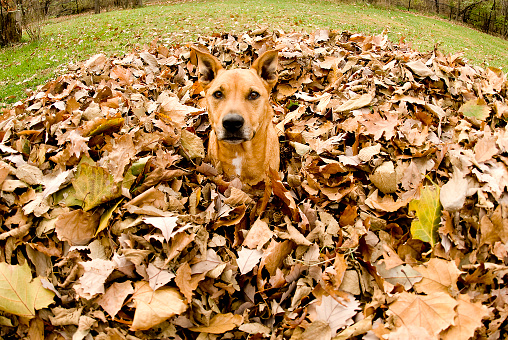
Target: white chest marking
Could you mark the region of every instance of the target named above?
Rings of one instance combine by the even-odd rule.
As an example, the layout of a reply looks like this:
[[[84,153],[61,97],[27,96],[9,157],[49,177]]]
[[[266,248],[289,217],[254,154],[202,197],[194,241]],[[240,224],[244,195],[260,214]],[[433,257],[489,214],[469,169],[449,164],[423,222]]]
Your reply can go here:
[[[236,175],[239,176],[241,175],[242,165],[243,158],[238,156],[235,156],[237,157],[233,159],[232,163],[235,169]]]

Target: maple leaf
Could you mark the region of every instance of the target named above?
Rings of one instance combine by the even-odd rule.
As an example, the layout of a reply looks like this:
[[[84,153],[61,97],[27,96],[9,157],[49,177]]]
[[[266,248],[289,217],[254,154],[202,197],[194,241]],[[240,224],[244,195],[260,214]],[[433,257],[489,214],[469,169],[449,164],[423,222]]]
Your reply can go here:
[[[416,213],[416,219],[413,220],[411,224],[411,233],[414,238],[430,243],[433,248],[438,241],[438,230],[440,223],[441,213],[442,207],[439,200],[440,192],[439,186],[435,185],[433,186],[427,186],[423,187],[420,193],[420,198],[412,200],[409,204],[409,211],[414,210]]]
[[[442,205],[445,210],[454,211],[461,209],[464,205],[468,189],[468,182],[467,180],[459,169],[455,168],[451,178],[447,183],[443,185],[440,191],[440,201]]]
[[[37,310],[48,307],[53,302],[54,293],[49,290],[44,288],[39,277],[32,280],[32,276],[31,271],[27,263],[23,265],[12,265],[2,262],[0,265],[0,310],[9,313],[21,316],[30,319],[35,317]]]
[[[150,262],[146,270],[149,278],[149,282],[151,289],[155,291],[161,287],[165,286],[168,283],[176,276],[174,273],[158,268]]]
[[[80,284],[80,288],[82,292],[84,297],[90,298],[98,294],[103,294],[105,291],[104,283],[105,283],[108,277],[113,271],[116,267],[115,263],[112,261],[100,259],[92,259],[94,260],[83,262],[81,263],[85,271],[79,280]]]

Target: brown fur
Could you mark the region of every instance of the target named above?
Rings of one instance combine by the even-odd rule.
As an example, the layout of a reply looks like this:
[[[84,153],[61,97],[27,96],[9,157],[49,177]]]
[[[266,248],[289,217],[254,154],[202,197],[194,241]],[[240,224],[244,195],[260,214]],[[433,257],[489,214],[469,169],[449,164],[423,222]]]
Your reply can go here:
[[[273,110],[269,102],[269,93],[277,81],[277,51],[268,51],[261,55],[253,64],[250,69],[242,69],[224,70],[217,59],[210,54],[193,48],[192,51],[196,54],[201,83],[204,87],[206,104],[212,129],[209,140],[209,156],[214,166],[222,170],[228,178],[239,177],[244,184],[254,185],[265,179],[270,168],[278,172],[280,160],[278,137],[272,122]]]

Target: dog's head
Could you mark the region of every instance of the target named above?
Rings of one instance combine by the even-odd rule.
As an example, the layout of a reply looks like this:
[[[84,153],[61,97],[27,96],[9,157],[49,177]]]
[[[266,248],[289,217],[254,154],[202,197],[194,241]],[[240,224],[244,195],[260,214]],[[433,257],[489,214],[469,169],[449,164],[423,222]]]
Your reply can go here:
[[[217,59],[209,53],[200,51],[192,47],[192,51],[196,54],[200,81],[204,88],[210,122],[218,140],[236,144],[251,140],[259,129],[271,123],[272,113],[269,102],[269,93],[277,81],[277,74],[278,52],[274,50],[263,53],[252,65],[250,69],[241,69],[225,70]]]

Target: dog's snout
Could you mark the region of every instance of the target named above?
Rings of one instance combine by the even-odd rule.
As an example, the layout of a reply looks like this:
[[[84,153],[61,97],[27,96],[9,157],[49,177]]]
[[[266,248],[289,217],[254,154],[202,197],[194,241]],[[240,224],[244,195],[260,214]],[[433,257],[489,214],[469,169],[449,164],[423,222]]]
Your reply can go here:
[[[231,114],[231,113],[226,115],[223,119],[222,124],[225,130],[228,132],[232,133],[237,132],[243,127],[244,123],[244,119],[241,115],[237,114]]]

